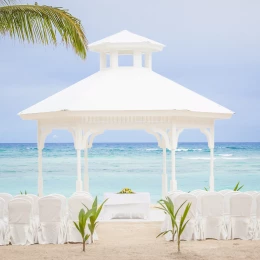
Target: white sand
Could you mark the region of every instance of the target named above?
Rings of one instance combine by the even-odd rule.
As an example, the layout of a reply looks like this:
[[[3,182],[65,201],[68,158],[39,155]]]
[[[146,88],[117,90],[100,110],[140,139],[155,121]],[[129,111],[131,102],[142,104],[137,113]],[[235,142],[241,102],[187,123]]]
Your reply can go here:
[[[102,260],[100,259],[115,260],[119,259],[126,260],[153,260],[176,259],[180,260],[184,259],[195,260],[240,260],[244,259],[251,260],[260,260],[260,241],[243,241],[239,240],[231,241],[218,241],[214,240],[200,241],[182,242],[182,253],[178,254],[176,244],[172,242],[167,242],[162,238],[155,238],[160,231],[160,222],[140,223],[134,223],[110,222],[108,223],[100,223],[98,229],[99,241],[92,245],[87,245],[85,253],[82,253],[82,244],[48,245],[16,246],[0,246],[0,260],[45,260],[49,259],[56,260],[79,260],[83,259],[94,260]]]

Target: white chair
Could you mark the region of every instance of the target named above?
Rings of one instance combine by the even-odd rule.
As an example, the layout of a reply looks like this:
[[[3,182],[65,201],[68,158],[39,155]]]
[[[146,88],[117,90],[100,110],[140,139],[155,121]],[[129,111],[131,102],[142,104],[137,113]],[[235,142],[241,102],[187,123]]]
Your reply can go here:
[[[62,215],[67,216],[67,200],[65,196],[60,194],[51,194],[48,196],[54,196],[58,198],[62,201]]]
[[[250,195],[241,193],[240,194],[236,194],[230,197],[230,221],[228,227],[228,234],[229,239],[233,239],[237,238],[246,240],[251,239],[253,238],[254,224],[251,217],[251,210],[253,198]]]
[[[39,214],[39,210],[38,203],[39,197],[37,195],[31,194],[27,194],[27,196],[33,199],[33,205],[34,209],[33,209],[34,211],[33,212],[35,216],[38,216]]]
[[[229,217],[230,215],[230,200],[231,196],[242,193],[238,191],[230,191],[231,192],[227,192],[225,195],[224,193],[224,213],[226,217]]]
[[[187,204],[187,203],[191,203],[191,207],[187,216],[186,221],[189,220],[189,221],[181,237],[182,240],[193,240],[197,239],[198,235],[197,230],[197,199],[194,195],[187,193],[181,193],[175,197],[173,203],[174,203],[174,207],[175,213],[181,205],[186,201],[186,202],[179,211],[178,214],[177,219],[178,223],[180,221],[180,217],[182,216],[184,211]],[[166,214],[161,230],[163,232],[172,229],[171,218],[167,215]],[[168,241],[172,240],[172,232],[171,234],[170,232],[165,235],[165,239]]]
[[[68,217],[67,236],[67,241],[70,242],[82,242],[82,239],[80,234],[76,228],[73,222],[79,223],[78,222],[78,216],[81,209],[84,209],[86,212],[86,207],[85,209],[84,204],[87,208],[91,208],[93,203],[93,199],[90,197],[82,195],[76,195],[78,196],[73,196],[68,199]],[[87,226],[85,231],[89,233],[89,230]],[[98,239],[96,234],[95,233],[94,240]],[[91,241],[92,240],[88,239],[87,243],[90,243]]]
[[[227,189],[219,191],[220,194],[224,195],[226,195],[224,194],[234,191],[230,189]]]
[[[216,192],[206,192],[201,198],[201,209],[200,232],[200,239],[204,240],[205,239],[209,238],[214,239],[226,239],[227,237],[227,232],[225,223],[224,208],[224,196]]]
[[[208,193],[208,191],[202,190],[198,190],[195,192],[191,194],[197,197],[197,210],[198,216],[201,216],[201,197],[206,194]]]
[[[249,192],[245,192],[245,194],[251,195],[253,199],[251,211],[251,215],[254,219],[256,216],[257,205],[256,198],[256,197],[260,194],[256,191],[247,191]]]
[[[203,192],[204,193],[208,191],[200,189],[199,189],[195,190],[194,190],[189,193],[193,195]]]
[[[259,193],[256,197],[256,222],[254,235],[254,239],[259,240],[260,240],[260,195]]]
[[[13,197],[15,198],[13,199],[20,199],[18,198],[23,199],[29,201],[32,205],[33,209],[32,214],[33,217],[34,209],[34,201],[32,197],[25,195],[17,195]]]
[[[92,197],[92,196],[89,192],[83,191],[76,191],[78,192],[74,192],[71,197],[73,196],[77,196],[80,195]]]
[[[4,220],[4,215],[6,204],[5,200],[2,198],[0,198],[0,245],[5,245],[5,239],[4,241],[6,229],[7,225],[5,221]]]
[[[22,198],[15,198],[9,202],[8,206],[9,222],[5,236],[5,244],[9,244],[10,241],[12,245],[29,245],[34,244],[36,233],[35,227],[33,223],[32,216],[32,212],[33,208],[31,203],[27,200]]]
[[[181,194],[184,194],[184,192],[180,191],[174,191],[176,192],[172,192],[168,193],[166,197],[169,197],[172,201],[174,203],[175,198]]]
[[[45,196],[47,197],[40,198],[38,202],[39,206],[39,219],[38,238],[39,244],[64,244],[66,241],[66,222],[65,218],[63,214],[63,209],[62,200],[56,196]]]
[[[11,194],[5,193],[0,193],[0,198],[4,199],[5,203],[4,219],[7,223],[8,221],[8,205],[9,201],[13,199],[13,196]]]

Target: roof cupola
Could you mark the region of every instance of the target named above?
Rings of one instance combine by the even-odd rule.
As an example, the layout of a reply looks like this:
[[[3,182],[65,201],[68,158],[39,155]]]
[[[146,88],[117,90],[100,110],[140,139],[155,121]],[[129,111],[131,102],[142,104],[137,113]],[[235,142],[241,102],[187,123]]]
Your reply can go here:
[[[107,55],[109,55],[110,61],[110,68],[118,68],[118,55],[133,55],[133,67],[142,67],[142,57],[144,54],[144,67],[152,70],[152,53],[160,51],[163,49],[164,45],[144,37],[134,34],[126,30],[125,30],[118,33],[98,41],[93,43],[89,45],[89,50],[100,53],[100,70],[107,68]]]

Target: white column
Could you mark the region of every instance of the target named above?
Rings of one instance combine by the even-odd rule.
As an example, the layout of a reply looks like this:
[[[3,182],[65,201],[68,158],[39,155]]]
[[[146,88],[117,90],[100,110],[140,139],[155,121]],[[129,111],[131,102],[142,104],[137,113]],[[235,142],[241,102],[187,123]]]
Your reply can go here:
[[[210,150],[210,176],[209,181],[210,191],[214,191],[214,147],[211,147]]]
[[[89,189],[89,183],[88,168],[88,148],[85,148],[85,152],[84,154],[85,158],[84,177],[84,191],[87,191],[88,193]]]
[[[152,54],[150,53],[145,53],[145,67],[151,69],[152,69]]]
[[[118,52],[114,51],[110,53],[110,67],[113,68],[117,68],[118,66]]]
[[[163,147],[163,167],[162,182],[162,198],[166,198],[164,197],[166,196],[168,192],[167,177],[166,162],[166,149],[167,148]]]
[[[172,167],[172,174],[171,185],[171,189],[172,191],[176,191],[177,189],[176,173],[176,156],[175,158],[176,149],[172,149],[171,151]]]
[[[178,139],[176,126],[174,125],[173,124],[171,131],[171,150],[172,168],[172,174],[171,185],[171,189],[172,191],[176,191],[177,189],[176,172],[176,159],[175,154],[176,156],[176,151]]]
[[[82,187],[81,172],[81,150],[79,149],[77,149],[77,176],[76,187],[76,191],[82,191]]]
[[[134,67],[142,67],[142,53],[139,51],[135,51],[133,55],[133,63]]]
[[[100,70],[105,69],[107,66],[106,53],[100,53]]]
[[[43,196],[43,183],[42,168],[42,150],[43,148],[38,146],[38,196],[41,197]]]

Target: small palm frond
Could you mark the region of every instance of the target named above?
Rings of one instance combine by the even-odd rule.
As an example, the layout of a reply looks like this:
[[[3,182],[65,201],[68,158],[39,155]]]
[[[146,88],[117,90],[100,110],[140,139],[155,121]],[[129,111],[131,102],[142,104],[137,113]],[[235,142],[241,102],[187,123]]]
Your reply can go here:
[[[22,41],[26,41],[30,43],[40,43],[45,45],[52,44],[57,45],[58,40],[57,37],[57,31],[61,38],[61,40],[67,47],[71,46],[80,57],[84,59],[86,58],[87,44],[87,40],[82,26],[80,20],[74,17],[66,10],[57,7],[33,5],[9,5],[14,1],[6,0],[0,0],[0,35],[8,35],[12,38],[16,38]]]
[[[0,6],[7,5],[15,4],[18,2],[15,0],[0,0]]]
[[[240,180],[235,186],[233,190],[236,191],[237,191],[241,190],[244,186],[245,185],[239,186],[240,184]]]
[[[162,232],[159,234],[158,234],[156,238],[161,237],[159,236],[163,236],[170,232],[172,233],[172,230],[168,230],[163,232]]]
[[[181,217],[179,227],[179,231],[180,235],[182,234],[185,229],[186,226],[189,221],[188,219],[185,223],[185,221],[191,206],[191,203],[188,203],[185,208],[183,215]]]

